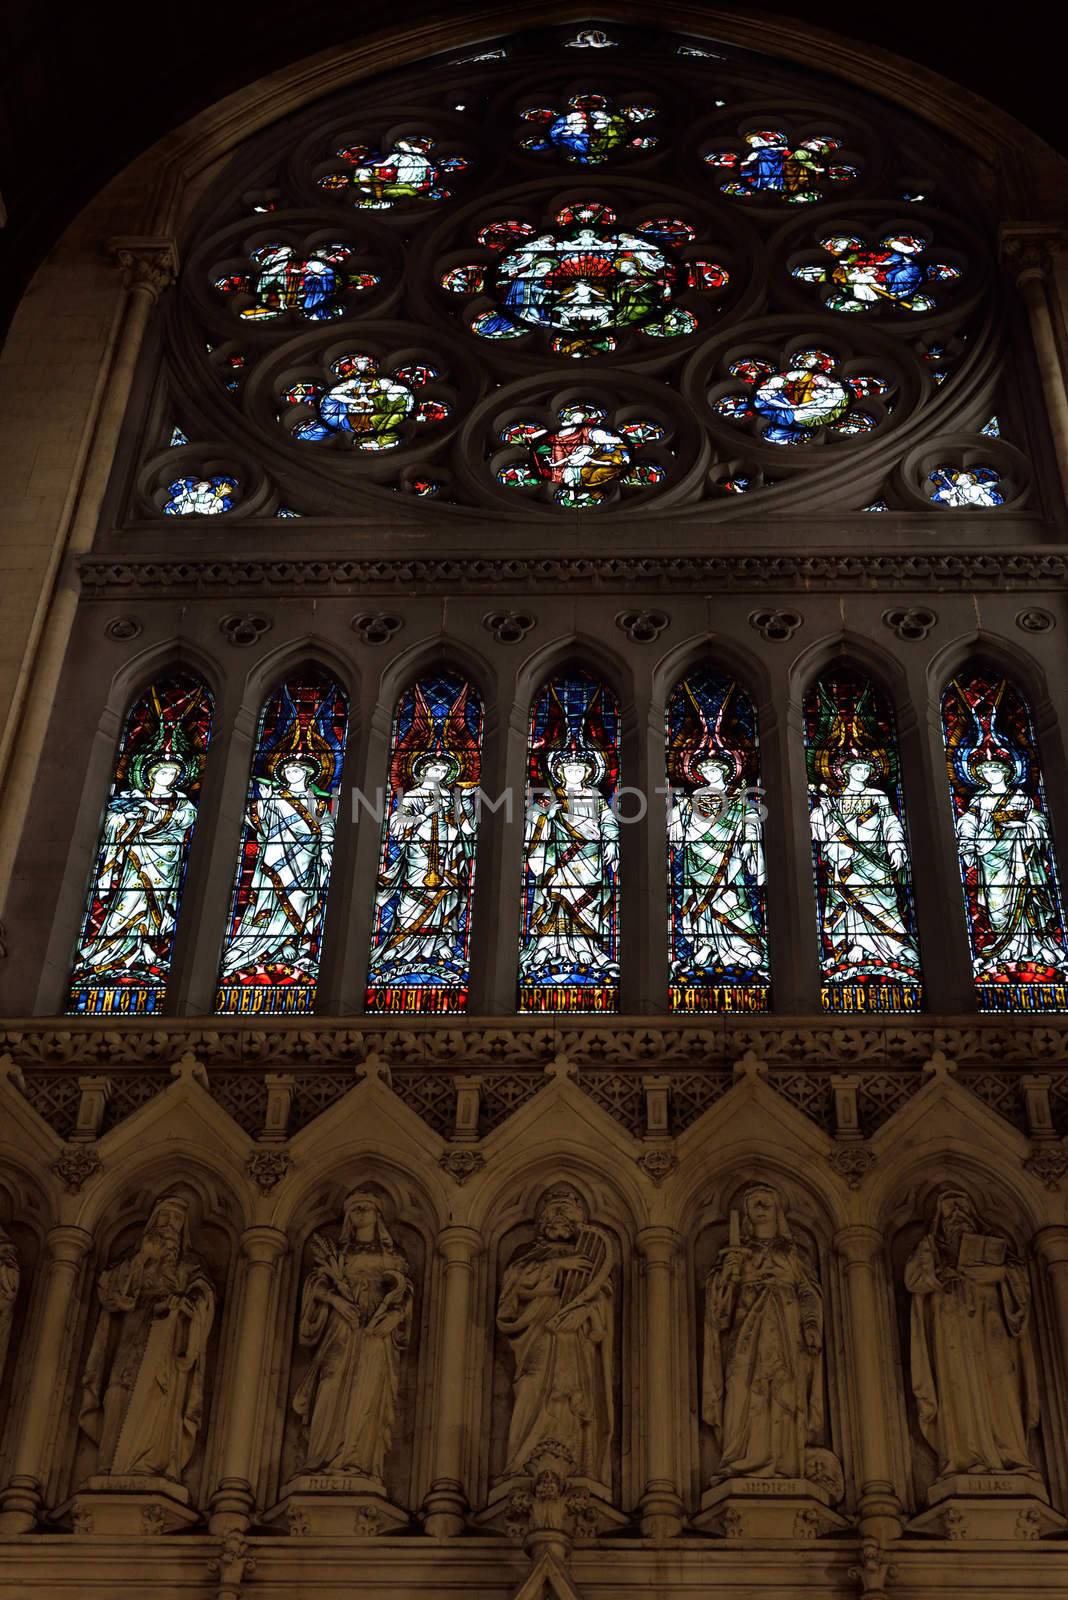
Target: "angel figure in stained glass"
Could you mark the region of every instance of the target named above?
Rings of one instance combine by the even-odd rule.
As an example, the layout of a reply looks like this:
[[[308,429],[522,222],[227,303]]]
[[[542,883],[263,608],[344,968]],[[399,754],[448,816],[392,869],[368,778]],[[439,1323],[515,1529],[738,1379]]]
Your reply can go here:
[[[595,750],[556,751],[547,762],[554,789],[548,794],[534,797],[528,818],[525,864],[531,883],[528,939],[520,961],[523,983],[602,983],[618,981],[619,969],[605,933],[612,919],[614,887],[618,866],[619,820],[596,786],[603,764]]]
[[[675,934],[684,938],[691,952],[685,967],[720,974],[733,969],[747,973],[764,967],[761,893],[766,879],[760,815],[750,804],[736,764],[727,753],[716,752],[693,761],[693,770],[702,787],[676,798],[669,819],[669,837],[679,889]]]

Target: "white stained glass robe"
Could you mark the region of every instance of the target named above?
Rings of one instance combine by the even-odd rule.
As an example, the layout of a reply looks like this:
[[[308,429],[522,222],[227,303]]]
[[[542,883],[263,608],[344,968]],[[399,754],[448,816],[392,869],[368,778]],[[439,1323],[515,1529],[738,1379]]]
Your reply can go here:
[[[584,788],[553,796],[544,807],[535,801],[528,810],[525,864],[533,883],[527,935],[519,964],[522,982],[550,984],[568,981],[578,972],[600,983],[617,979],[620,966],[609,946],[619,849],[619,824],[614,812],[596,789]]]
[[[311,947],[319,929],[330,872],[335,824],[326,800],[307,791],[296,792],[266,785],[249,807],[248,821],[259,843],[250,889],[250,897],[240,925],[224,953],[221,976],[225,981],[275,962],[308,970]]]
[[[1049,836],[1046,820],[1022,789],[1013,789],[1005,793],[980,790],[957,822],[957,840],[963,867],[976,871],[978,898],[989,919],[995,938],[980,957],[981,970],[995,972],[1002,967],[1030,963],[1051,966],[1063,972],[1068,966],[1059,919],[1057,890],[1049,874]]]
[[[812,838],[826,861],[824,901],[824,931],[833,949],[833,978],[847,979],[858,974],[903,977],[902,969],[919,973],[918,949],[903,920],[897,887],[907,884],[907,843],[903,825],[883,790],[869,788],[824,795],[811,813]]]
[[[765,962],[763,934],[755,916],[751,899],[753,888],[765,883],[765,867],[759,817],[749,806],[745,792],[678,797],[669,817],[669,840],[680,876],[672,882],[677,901],[676,935],[681,934],[692,947],[685,969],[721,970],[732,966],[763,971]]]
[[[370,979],[371,983],[402,983],[406,977],[440,981],[457,972],[457,959],[461,957],[459,929],[469,890],[471,861],[476,839],[477,822],[471,791],[420,785],[404,793],[389,819],[388,831],[398,850],[379,877],[378,909],[395,900],[393,920],[387,935],[371,954]]]

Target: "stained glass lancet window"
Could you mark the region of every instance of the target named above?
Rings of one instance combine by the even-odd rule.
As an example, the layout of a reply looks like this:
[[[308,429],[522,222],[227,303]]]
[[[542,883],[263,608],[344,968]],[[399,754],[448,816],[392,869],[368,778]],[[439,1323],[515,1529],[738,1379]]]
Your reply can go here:
[[[918,1010],[923,1004],[922,974],[916,932],[910,861],[897,740],[892,710],[881,692],[864,675],[838,667],[822,676],[806,694],[804,705],[812,848],[818,909],[823,1008],[836,1013],[880,1013]]]
[[[125,723],[90,880],[87,904],[71,979],[67,1011],[74,1014],[139,1015],[159,1013],[164,1003],[189,847],[196,818],[204,763],[212,729],[213,701],[204,684],[190,674],[176,672],[155,682],[133,703]]]
[[[216,1011],[226,1014],[303,1014],[314,1010],[323,926],[334,844],[334,804],[339,788],[348,717],[347,698],[339,685],[323,672],[307,669],[288,676],[268,697],[259,722],[233,894],[222,953]]]
[[[1017,687],[994,666],[975,661],[946,688],[941,704],[948,770],[978,1004],[986,1012],[1068,1011],[1068,947],[1057,867],[1053,851],[1041,767],[1028,705]]]
[[[483,710],[479,694],[469,682],[454,673],[442,671],[422,677],[402,693],[393,722],[389,777],[366,999],[368,1011],[442,1013],[463,1011],[467,1005],[470,971],[470,921],[479,815]]]
[[[619,970],[619,917],[618,894],[619,824],[613,806],[619,773],[619,711],[613,693],[589,673],[575,669],[554,677],[538,692],[532,709],[528,750],[528,791],[525,824],[518,1008],[524,1012],[611,1012],[618,1008]]]
[[[698,666],[680,682],[669,699],[667,722],[667,772],[669,788],[668,867],[670,906],[670,1009],[684,1012],[763,1011],[768,1007],[769,979],[765,922],[765,872],[757,731],[753,703],[732,677]]]

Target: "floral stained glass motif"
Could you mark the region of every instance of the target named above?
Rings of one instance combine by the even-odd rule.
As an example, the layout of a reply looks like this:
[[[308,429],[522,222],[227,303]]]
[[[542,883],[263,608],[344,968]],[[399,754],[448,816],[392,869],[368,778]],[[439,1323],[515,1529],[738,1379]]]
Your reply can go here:
[[[1068,953],[1062,899],[1038,751],[1028,705],[1015,685],[993,666],[975,662],[948,686],[941,703],[949,782],[979,1009],[988,1012],[1068,1011]]]
[[[944,464],[936,467],[928,475],[928,483],[932,486],[928,491],[932,504],[947,508],[990,509],[1004,504],[1004,495],[1000,487],[1001,475],[995,468],[988,466],[976,466],[968,468],[959,468]]]
[[[204,685],[190,674],[176,673],[157,681],[134,703],[127,716],[90,879],[88,899],[71,978],[67,1009],[72,1015],[158,1015],[164,1004],[189,848],[197,814],[203,769],[212,730],[213,700]]]
[[[291,437],[302,442],[320,443],[333,439],[365,452],[382,452],[403,445],[413,425],[442,422],[451,412],[446,400],[418,396],[416,391],[437,378],[437,372],[427,365],[403,365],[381,374],[377,357],[358,352],[341,356],[331,364],[330,375],[339,380],[328,388],[312,381],[293,385],[280,396],[282,406],[305,408],[297,414],[304,417],[291,427]]]
[[[519,976],[520,1012],[612,1012],[618,1009],[619,963],[619,823],[613,805],[619,774],[619,711],[614,697],[604,685],[586,673],[575,669],[554,678],[541,689],[533,705],[528,750],[528,792],[525,824]]]
[[[364,144],[355,144],[339,149],[336,154],[346,165],[322,175],[318,181],[320,188],[344,198],[359,209],[387,210],[401,204],[437,202],[450,197],[449,178],[463,172],[469,165],[467,157],[457,154],[445,156],[435,155],[436,140],[428,134],[410,134],[395,139],[391,147],[385,150],[375,150]]]
[[[561,407],[555,430],[536,420],[513,422],[499,431],[502,443],[525,449],[527,459],[515,459],[497,469],[498,480],[504,487],[527,492],[548,489],[554,502],[565,509],[591,509],[601,505],[617,488],[636,489],[656,486],[666,478],[666,469],[658,462],[641,459],[642,447],[664,438],[664,430],[657,422],[633,419],[613,425],[606,410],[591,402],[576,401]]]
[[[756,716],[751,700],[732,678],[707,668],[695,668],[675,689],[668,704],[667,769],[669,787],[668,872],[670,915],[670,1009],[687,1013],[764,1011],[768,1008],[769,982],[765,906],[766,883]]]
[[[522,148],[535,154],[556,154],[575,164],[599,165],[621,154],[652,149],[659,143],[654,133],[642,131],[656,116],[656,108],[647,104],[628,102],[615,108],[610,98],[597,92],[572,95],[564,108],[529,106],[522,111],[523,119],[539,130],[520,140]]]
[[[356,254],[352,247],[343,243],[324,244],[302,258],[291,245],[278,242],[255,248],[249,252],[249,261],[256,270],[249,273],[232,273],[215,280],[214,289],[222,296],[234,299],[239,319],[259,323],[275,321],[293,312],[309,322],[326,322],[346,315],[342,297],[349,293],[363,293],[379,285],[380,275],[344,266]]]
[[[452,673],[443,672],[417,680],[401,697],[394,720],[381,861],[377,889],[366,1002],[368,1011],[398,1013],[460,1013],[466,1009],[470,974],[470,921],[479,817],[478,788],[481,774],[482,704],[473,685]]]
[[[343,689],[326,675],[310,671],[288,677],[268,698],[260,718],[232,900],[221,960],[215,1011],[222,1014],[259,1015],[305,1014],[314,1011],[321,942],[334,845],[334,813],[347,731],[348,705]]]
[[[724,178],[719,186],[722,193],[738,199],[763,198],[795,204],[818,202],[829,190],[840,190],[856,180],[858,173],[856,165],[834,160],[834,153],[841,148],[841,141],[829,135],[816,135],[795,143],[784,130],[766,129],[745,134],[746,153],[734,149],[718,148],[707,153],[704,160]]]
[[[844,313],[862,313],[882,306],[919,313],[936,309],[938,286],[961,279],[962,268],[946,262],[923,262],[929,244],[920,236],[891,235],[884,238],[873,248],[857,235],[828,235],[820,241],[823,251],[833,259],[829,264],[816,259],[793,266],[792,276],[819,288],[825,308]]]
[[[679,218],[648,218],[631,229],[618,227],[615,211],[601,201],[592,200],[563,207],[555,217],[556,230],[535,233],[531,225],[505,218],[485,226],[477,236],[483,247],[501,253],[495,264],[470,262],[453,268],[442,278],[442,286],[458,296],[492,292],[498,305],[477,313],[469,323],[476,334],[490,340],[517,339],[537,329],[549,336],[552,352],[578,359],[616,351],[620,334],[632,328],[654,338],[673,338],[693,333],[699,324],[695,312],[675,302],[689,290],[719,293],[730,283],[729,271],[716,261],[685,261],[677,252],[696,238],[694,228]]]
[[[838,1013],[879,1013],[921,1010],[923,995],[898,747],[892,712],[884,697],[869,680],[845,668],[826,673],[805,695],[804,714],[812,845],[819,929],[823,1009]]]
[[[842,375],[837,372],[837,358],[828,351],[814,348],[794,351],[778,369],[775,362],[756,354],[737,358],[730,366],[730,374],[737,380],[738,392],[727,392],[712,404],[713,414],[733,423],[750,423],[766,444],[795,445],[812,442],[822,430],[833,435],[853,435],[873,430],[878,424],[873,414],[858,407],[857,402],[864,398],[879,399],[891,391],[890,381],[876,374]]]
[[[186,477],[171,482],[167,487],[168,498],[164,501],[163,510],[165,514],[179,516],[207,516],[224,514],[233,508],[239,486],[237,479],[223,475],[216,475],[206,479]]]

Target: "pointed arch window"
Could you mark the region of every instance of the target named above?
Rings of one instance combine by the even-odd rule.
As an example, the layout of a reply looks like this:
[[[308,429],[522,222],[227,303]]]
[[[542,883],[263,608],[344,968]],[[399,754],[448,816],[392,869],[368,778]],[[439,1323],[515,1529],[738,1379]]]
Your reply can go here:
[[[446,1013],[466,1010],[470,978],[471,908],[479,818],[483,706],[475,687],[459,674],[440,670],[419,678],[401,695],[393,721],[389,773],[366,1000],[369,1012]]]
[[[675,688],[668,702],[667,725],[669,940],[669,998],[672,1011],[688,1013],[764,1011],[768,1008],[769,978],[765,907],[766,882],[756,709],[733,677],[709,667],[695,667]]]
[[[619,708],[613,693],[593,675],[576,668],[556,675],[539,690],[532,709],[528,747],[528,789],[525,819],[518,1005],[521,1012],[615,1012],[619,1005],[619,822],[613,806],[619,779]]]
[[[1068,955],[1062,899],[1041,766],[1029,705],[1018,687],[991,663],[973,662],[951,682],[942,696],[942,721],[978,1008],[987,1012],[1068,1011]]]
[[[70,985],[67,1011],[73,1014],[146,1015],[159,1013],[164,1004],[190,843],[196,819],[203,770],[215,712],[211,695],[199,677],[177,671],[156,680],[132,705],[125,720],[113,780],[101,828]]]
[[[313,668],[292,673],[267,697],[259,722],[233,893],[222,953],[216,1009],[219,1014],[292,1015],[314,1011],[319,972],[320,951],[334,845],[334,819],[348,724],[348,698],[333,677]]]
[[[813,861],[818,909],[823,1009],[837,1013],[886,1013],[918,1010],[923,1004],[922,972],[917,941],[910,856],[901,779],[899,751],[893,713],[887,698],[866,676],[847,668],[836,668],[824,674],[805,695],[804,714]]]

